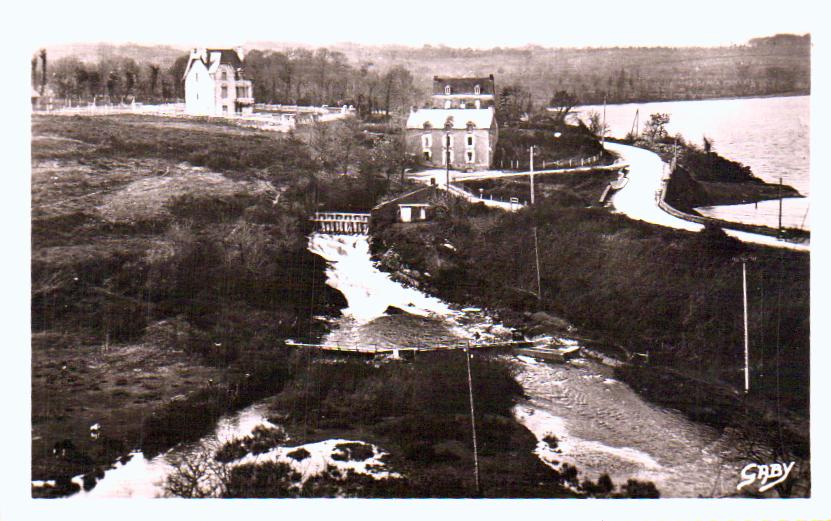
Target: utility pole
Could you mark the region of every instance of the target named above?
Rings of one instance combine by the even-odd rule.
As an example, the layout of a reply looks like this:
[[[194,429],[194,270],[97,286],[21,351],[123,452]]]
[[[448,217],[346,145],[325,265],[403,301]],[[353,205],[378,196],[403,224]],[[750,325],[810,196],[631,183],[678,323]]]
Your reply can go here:
[[[450,145],[451,141],[450,133],[448,130],[445,137],[446,153],[445,160],[446,158],[446,190],[449,197],[450,191],[450,178],[449,173],[451,157]]]
[[[746,258],[742,258],[742,270],[743,292],[744,324],[744,346],[745,368],[745,387],[744,391],[746,395],[749,391],[749,387],[750,383],[749,378],[749,346],[748,323],[747,283],[746,276]]]
[[[538,243],[537,228],[535,224],[533,228],[534,240],[535,251],[536,271],[537,285],[538,289],[537,293],[538,301],[541,301],[541,284],[540,265],[538,249]]]
[[[754,256],[742,255],[733,259],[734,262],[741,262],[742,266],[742,287],[743,309],[744,345],[744,394],[749,393],[750,383],[749,360],[749,338],[747,284],[747,273],[746,266],[747,262],[755,260]]]
[[[477,497],[481,497],[481,489],[478,456],[478,450],[475,420],[475,414],[473,393],[472,380],[472,376],[470,364],[469,341],[468,342],[468,346],[464,350],[467,372],[469,393],[470,413],[472,431],[474,466],[474,477]]]
[[[604,96],[604,101],[603,116],[602,129],[601,127],[602,135],[602,147],[605,148],[605,144],[606,124],[606,108],[607,98],[605,93]]]
[[[779,184],[779,191],[778,220],[778,234],[781,239],[782,236],[782,206],[783,202],[782,197],[782,193],[783,181],[780,175]]]
[[[535,202],[534,175],[534,146],[530,146],[530,202],[533,206]]]

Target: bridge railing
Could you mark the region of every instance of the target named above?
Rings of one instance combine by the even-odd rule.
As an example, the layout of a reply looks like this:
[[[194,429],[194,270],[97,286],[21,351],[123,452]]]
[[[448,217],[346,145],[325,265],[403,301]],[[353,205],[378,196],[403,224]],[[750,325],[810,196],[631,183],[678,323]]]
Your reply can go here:
[[[332,212],[316,212],[314,216],[311,220],[315,223],[316,230],[324,233],[347,234],[368,234],[369,228],[370,214],[366,213]]]

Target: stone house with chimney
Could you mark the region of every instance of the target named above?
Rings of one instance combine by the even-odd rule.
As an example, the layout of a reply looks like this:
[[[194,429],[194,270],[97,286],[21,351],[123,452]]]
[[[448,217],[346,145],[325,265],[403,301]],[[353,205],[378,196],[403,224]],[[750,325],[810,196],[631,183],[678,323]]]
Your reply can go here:
[[[406,122],[406,144],[408,152],[418,157],[423,164],[435,167],[444,167],[449,153],[451,168],[462,170],[485,170],[490,169],[498,136],[498,126],[495,115],[493,75],[486,78],[446,78],[434,77],[433,94],[427,107],[412,110]]]
[[[241,49],[202,49],[192,49],[184,74],[185,90],[185,105],[186,113],[194,115],[219,116],[246,115],[252,113],[254,103],[252,82],[245,78],[243,63],[244,55]]]

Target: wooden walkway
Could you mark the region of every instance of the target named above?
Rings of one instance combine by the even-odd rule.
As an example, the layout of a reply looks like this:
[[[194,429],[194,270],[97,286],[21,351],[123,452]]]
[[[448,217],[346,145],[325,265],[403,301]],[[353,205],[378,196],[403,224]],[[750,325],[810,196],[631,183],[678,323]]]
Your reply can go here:
[[[485,343],[475,343],[463,342],[448,344],[428,346],[408,346],[400,347],[369,345],[364,344],[344,345],[313,344],[298,342],[289,339],[284,342],[288,347],[310,348],[324,351],[368,355],[399,355],[407,353],[444,351],[468,349],[472,350],[491,349],[508,349],[533,346],[533,342],[525,340],[515,340]]]

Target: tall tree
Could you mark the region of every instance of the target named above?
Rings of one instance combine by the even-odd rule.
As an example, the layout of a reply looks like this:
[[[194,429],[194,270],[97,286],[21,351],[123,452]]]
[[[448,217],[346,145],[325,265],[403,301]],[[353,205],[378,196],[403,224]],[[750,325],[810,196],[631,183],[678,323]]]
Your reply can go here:
[[[37,55],[33,55],[31,62],[31,84],[33,89],[38,85],[37,77],[37,67],[38,59]]]
[[[565,90],[560,90],[555,92],[549,103],[549,108],[554,109],[553,118],[559,122],[563,122],[574,106],[578,104],[579,101],[577,96]]]
[[[160,71],[160,66],[157,64],[149,64],[148,67],[150,72],[149,75],[149,91],[148,93],[150,97],[154,97],[156,92],[156,88],[158,83]]]
[[[663,113],[655,113],[650,115],[650,119],[645,124],[644,129],[644,133],[651,142],[659,141],[663,139],[668,135],[665,127],[669,123],[670,119],[669,114]]]
[[[47,82],[47,53],[46,49],[41,49],[39,53],[41,62],[41,80],[40,95],[43,96]]]

